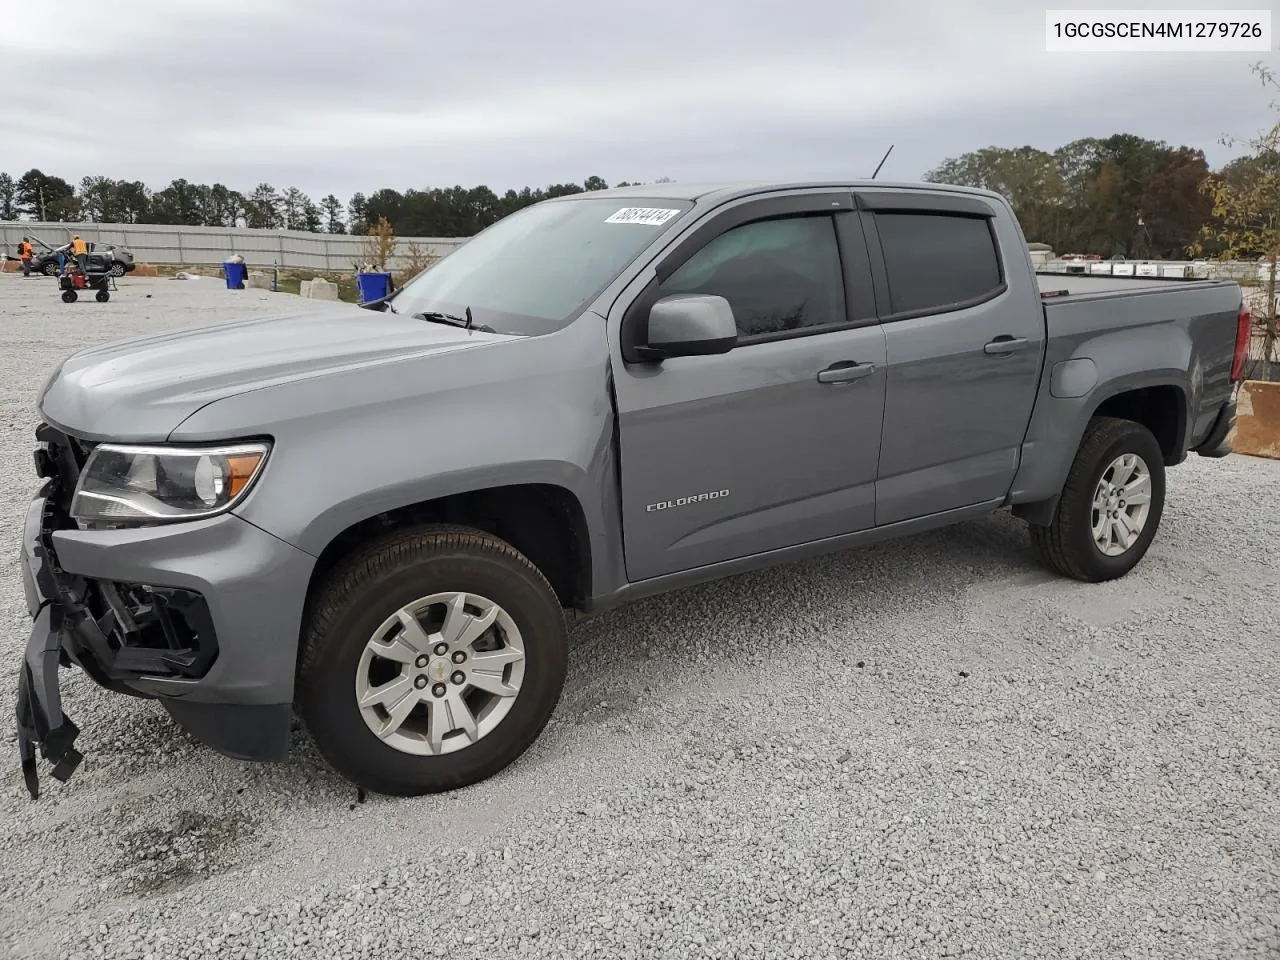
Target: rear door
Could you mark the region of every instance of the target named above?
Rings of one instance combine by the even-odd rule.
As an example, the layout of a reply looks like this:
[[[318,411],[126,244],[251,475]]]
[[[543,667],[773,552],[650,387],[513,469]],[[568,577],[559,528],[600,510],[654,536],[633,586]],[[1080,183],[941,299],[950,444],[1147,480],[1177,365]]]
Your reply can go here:
[[[885,341],[876,320],[867,251],[850,192],[809,192],[733,202],[696,228],[618,299],[609,328],[616,331],[614,381],[619,422],[625,557],[628,579],[637,581],[872,527],[875,521],[875,481],[885,389]],[[648,310],[655,300],[678,292],[723,295],[734,309],[741,341],[728,354],[673,358],[659,364],[637,362],[630,349],[642,341]]]
[[[876,489],[876,523],[882,525],[1004,498],[1011,486],[1036,395],[1044,350],[1043,310],[1021,232],[1011,214],[979,196],[930,191],[869,190],[859,193],[886,340],[888,371],[883,437]]]

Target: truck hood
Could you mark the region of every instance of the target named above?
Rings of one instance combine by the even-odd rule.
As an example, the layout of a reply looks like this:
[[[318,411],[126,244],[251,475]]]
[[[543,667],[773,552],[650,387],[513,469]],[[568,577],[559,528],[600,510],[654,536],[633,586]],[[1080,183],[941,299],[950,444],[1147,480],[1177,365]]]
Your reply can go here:
[[[161,442],[187,417],[211,402],[260,388],[361,367],[382,365],[427,355],[452,353],[519,338],[420,321],[408,316],[353,307],[349,310],[309,310],[116,342],[80,351],[66,360],[47,382],[39,401],[40,412],[49,423],[84,439],[141,442]]]

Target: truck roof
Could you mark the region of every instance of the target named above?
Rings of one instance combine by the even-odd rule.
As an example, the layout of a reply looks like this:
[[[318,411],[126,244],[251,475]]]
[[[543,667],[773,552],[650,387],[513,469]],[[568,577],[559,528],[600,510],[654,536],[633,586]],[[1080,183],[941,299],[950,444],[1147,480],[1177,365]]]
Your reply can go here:
[[[993,191],[954,185],[925,182],[852,179],[848,180],[798,181],[716,181],[710,182],[641,184],[575,194],[555,199],[566,200],[615,196],[619,198],[638,197],[695,201],[705,199],[725,200],[747,195],[783,190],[808,189],[856,189],[869,187],[933,191],[974,195],[1003,202],[1003,198]]]

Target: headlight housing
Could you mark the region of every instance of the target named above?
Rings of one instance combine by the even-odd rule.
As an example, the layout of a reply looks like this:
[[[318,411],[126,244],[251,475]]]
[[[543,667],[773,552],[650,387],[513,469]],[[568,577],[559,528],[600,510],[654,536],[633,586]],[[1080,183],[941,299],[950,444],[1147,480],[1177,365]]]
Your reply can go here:
[[[266,441],[207,446],[180,447],[101,444],[94,448],[80,475],[71,505],[71,515],[83,527],[132,526],[198,519],[226,511],[244,496],[262,470],[271,446]]]

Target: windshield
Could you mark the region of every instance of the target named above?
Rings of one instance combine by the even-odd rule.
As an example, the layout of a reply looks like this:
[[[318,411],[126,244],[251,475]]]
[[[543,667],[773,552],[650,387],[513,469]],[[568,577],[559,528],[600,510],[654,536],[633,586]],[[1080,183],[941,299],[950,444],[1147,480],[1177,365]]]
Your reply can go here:
[[[394,309],[400,314],[445,313],[460,316],[470,307],[477,325],[483,324],[502,334],[533,335],[551,333],[568,323],[658,235],[671,227],[692,205],[686,201],[595,198],[541,203],[521,210],[492,225],[411,281],[393,297]]]

